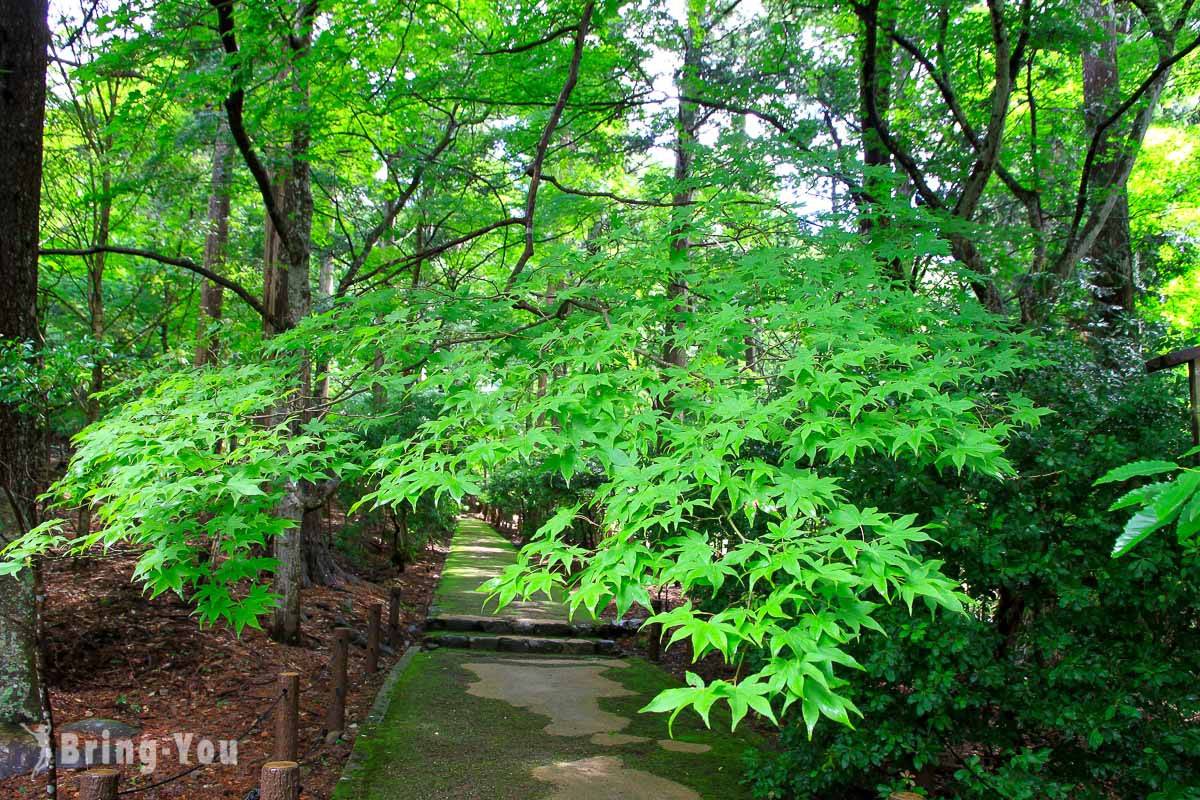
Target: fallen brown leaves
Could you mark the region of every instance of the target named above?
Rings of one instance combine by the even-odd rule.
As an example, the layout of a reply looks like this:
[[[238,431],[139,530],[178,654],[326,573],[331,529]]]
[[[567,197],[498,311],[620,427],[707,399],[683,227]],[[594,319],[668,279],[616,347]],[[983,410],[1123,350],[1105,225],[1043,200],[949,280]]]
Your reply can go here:
[[[355,570],[359,576],[336,587],[317,587],[304,590],[303,646],[289,647],[272,642],[263,631],[246,629],[240,638],[227,628],[200,629],[185,602],[171,594],[148,600],[131,580],[135,555],[129,552],[95,559],[49,561],[44,574],[48,591],[47,633],[53,708],[57,725],[90,718],[112,718],[140,727],[142,739],[153,738],[171,751],[158,753],[155,772],[139,776],[137,765],[123,767],[122,791],[150,785],[183,771],[173,737],[176,732],[214,740],[234,738],[249,728],[277,696],[276,675],[291,670],[301,673],[300,729],[303,799],[324,800],[329,797],[352,746],[358,722],[364,718],[386,673],[408,644],[416,642],[447,551],[445,545],[430,546],[403,574],[396,574],[381,553],[367,547],[367,564]],[[257,784],[258,771],[271,756],[273,721],[269,714],[251,735],[239,742],[237,765],[209,764],[173,782],[127,796],[147,800],[178,798],[242,800]],[[333,744],[325,744],[323,727],[330,690],[326,670],[333,627],[347,624],[356,631],[350,652],[346,734]],[[394,584],[401,588],[400,646],[383,654],[378,674],[365,675],[365,636],[368,609],[372,603],[383,603],[386,638],[388,592]],[[0,798],[45,797],[45,777],[18,776],[0,782]],[[63,770],[59,775],[60,798],[76,797],[75,773]],[[189,753],[190,765],[197,762],[194,742]]]

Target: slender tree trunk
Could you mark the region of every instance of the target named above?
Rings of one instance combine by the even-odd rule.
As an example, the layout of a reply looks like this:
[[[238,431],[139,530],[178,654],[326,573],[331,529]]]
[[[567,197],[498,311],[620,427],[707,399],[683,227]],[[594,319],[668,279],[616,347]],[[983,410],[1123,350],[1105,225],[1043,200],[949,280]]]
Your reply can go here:
[[[880,179],[880,172],[892,170],[892,157],[884,143],[879,124],[887,117],[891,100],[891,69],[892,53],[891,40],[884,32],[881,36],[880,0],[872,0],[860,6],[858,11],[862,27],[862,38],[859,56],[859,123],[865,171],[864,184],[865,196],[860,204],[860,230],[870,230],[873,226],[883,192],[887,191],[888,181]],[[874,104],[868,102],[868,93],[874,94]],[[872,104],[877,112],[877,117],[869,110]]]
[[[291,86],[295,121],[292,126],[287,175],[282,184],[282,207],[290,230],[278,232],[288,238],[285,269],[277,269],[271,296],[264,297],[269,311],[284,310],[275,318],[287,329],[294,327],[311,311],[310,263],[313,204],[308,153],[310,146],[310,131],[307,120],[309,92],[305,66],[299,63],[310,49],[314,7],[308,14],[303,13],[289,45],[291,52]],[[300,639],[300,604],[306,561],[304,550],[305,519],[310,508],[318,508],[312,484],[303,480],[288,478],[279,514],[292,520],[295,526],[274,538],[275,557],[279,564],[273,587],[280,600],[272,622],[272,639],[286,643],[298,643]],[[311,416],[312,370],[307,356],[300,353],[298,373],[294,377],[294,399],[287,411],[294,435],[299,435],[301,425]],[[310,537],[310,547],[323,545],[323,536]]]
[[[90,424],[99,418],[99,403],[96,397],[104,388],[105,366],[100,347],[105,335],[106,327],[104,297],[103,291],[106,254],[100,251],[87,258],[89,280],[88,293],[88,308],[92,344],[95,349],[85,409],[86,422]],[[102,199],[100,203],[93,238],[93,246],[108,246],[112,204],[110,196],[111,186],[111,175],[105,170],[101,180]]]
[[[230,159],[231,147],[225,125],[218,125],[213,154],[204,257],[204,268],[218,274],[223,272],[228,244],[229,231],[231,170]],[[223,311],[223,287],[205,279],[202,284],[197,336],[197,345],[194,362],[199,367],[217,363],[220,346],[219,336],[215,329],[221,320]]]
[[[100,418],[100,407],[98,396],[104,389],[105,377],[105,366],[102,343],[105,337],[106,327],[104,296],[104,279],[106,256],[105,252],[98,252],[85,259],[88,272],[88,307],[93,361],[84,405],[85,423],[89,426]],[[92,244],[101,247],[108,246],[112,207],[111,190],[111,176],[105,163],[100,188],[101,197],[92,237]],[[77,530],[85,535],[91,528],[92,508],[88,501],[80,506],[77,520]],[[111,148],[112,138],[104,137],[105,148],[97,148],[96,157],[103,161]]]
[[[1094,272],[1094,299],[1098,318],[1110,326],[1116,324],[1123,315],[1133,310],[1135,300],[1132,251],[1127,187],[1119,174],[1120,146],[1117,141],[1120,131],[1108,131],[1102,139],[1091,183],[1096,203],[1114,194],[1117,199],[1090,252],[1090,259]],[[1118,22],[1113,0],[1085,0],[1083,6],[1085,17],[1103,31],[1103,39],[1089,44],[1084,52],[1082,62],[1085,122],[1088,136],[1092,136],[1097,127],[1113,110],[1119,101],[1120,91],[1117,55]]]
[[[891,183],[888,175],[894,167],[891,153],[885,144],[881,127],[887,118],[891,107],[894,48],[886,29],[894,16],[894,10],[888,0],[871,0],[856,7],[861,26],[859,54],[859,123],[864,169],[862,190],[853,194],[859,213],[859,231],[868,233],[877,227],[886,227],[890,221],[887,203],[891,198]],[[881,261],[883,272],[895,280],[911,284],[905,265],[897,257]]]
[[[0,0],[0,172],[4,182],[0,192],[0,323],[0,337],[7,346],[36,346],[40,339],[37,316],[39,216],[48,40],[47,5],[43,0]],[[0,578],[0,722],[41,722],[48,725],[52,722],[39,674],[39,582],[35,566],[12,577]],[[36,498],[41,483],[45,450],[36,418],[14,403],[0,403],[0,547],[37,522]]]
[[[675,301],[673,309],[676,319],[671,323],[664,351],[664,360],[679,367],[686,367],[688,362],[686,347],[680,339],[685,324],[681,318],[688,309],[688,288],[687,273],[691,247],[691,224],[695,194],[693,167],[699,116],[698,104],[688,98],[697,97],[703,59],[704,25],[699,7],[689,2],[687,12],[683,64],[677,78],[679,100],[676,123],[676,140],[674,148],[674,191],[672,199],[673,224],[669,253],[670,272],[667,288],[668,296]]]
[[[332,585],[338,583],[346,577],[346,573],[335,561],[324,530],[323,517],[324,506],[304,509],[301,528],[303,564],[301,575],[301,585],[307,587]]]
[[[318,312],[323,313],[332,308],[334,287],[332,258],[327,256],[322,259],[318,279],[318,293],[317,306]],[[324,404],[329,400],[330,383],[328,373],[331,364],[323,360],[317,365],[318,381],[316,396],[319,403]]]

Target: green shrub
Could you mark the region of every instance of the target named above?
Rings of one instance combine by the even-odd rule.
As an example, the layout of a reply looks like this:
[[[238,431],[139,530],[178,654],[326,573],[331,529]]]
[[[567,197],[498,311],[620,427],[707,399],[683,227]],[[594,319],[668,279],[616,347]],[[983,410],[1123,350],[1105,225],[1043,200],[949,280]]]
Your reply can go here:
[[[909,471],[885,460],[860,461],[847,477],[853,492],[885,507],[908,510],[941,527],[926,550],[972,599],[967,616],[911,617],[901,609],[881,609],[879,619],[890,636],[870,639],[854,653],[866,670],[853,676],[849,692],[865,715],[855,729],[825,725],[810,742],[798,719],[784,731],[782,754],[758,756],[749,773],[759,798],[886,797],[887,791],[915,786],[943,798],[1199,798],[1196,764],[1200,764],[1200,727],[1197,723],[1200,664],[1200,553],[1164,537],[1152,538],[1118,561],[1109,554],[1125,518],[1106,509],[1126,487],[1091,483],[1113,465],[1185,449],[1185,389],[1161,376],[1122,374],[1095,366],[1087,352],[1056,344],[1051,366],[1025,379],[1022,392],[1057,413],[1040,428],[1018,434],[1007,451],[1020,476],[998,481],[965,474]]]

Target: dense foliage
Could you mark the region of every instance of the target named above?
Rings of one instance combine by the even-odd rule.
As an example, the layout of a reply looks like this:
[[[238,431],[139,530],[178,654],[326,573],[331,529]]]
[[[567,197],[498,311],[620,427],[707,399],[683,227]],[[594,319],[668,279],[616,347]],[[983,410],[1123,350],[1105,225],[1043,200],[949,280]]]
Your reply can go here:
[[[753,773],[760,796],[875,796],[876,786],[923,787],[937,796],[972,798],[1193,798],[1200,734],[1193,721],[1200,704],[1195,677],[1200,666],[1200,549],[1182,548],[1165,538],[1146,541],[1122,560],[1112,561],[1109,550],[1123,520],[1106,509],[1121,490],[1108,485],[1093,488],[1088,480],[1114,463],[1148,457],[1185,441],[1179,406],[1155,377],[1094,367],[1086,350],[1055,347],[1048,366],[1022,380],[1022,391],[1039,403],[1059,410],[1038,429],[1017,435],[1007,451],[1017,472],[1005,481],[947,479],[931,471],[916,472],[877,460],[860,463],[847,478],[856,491],[890,502],[936,527],[922,554],[945,561],[943,568],[968,593],[967,614],[915,619],[889,612],[879,618],[888,634],[852,651],[865,667],[847,690],[868,718],[854,730],[826,727],[809,743],[798,725],[785,732],[783,756],[760,760]]]
[[[520,522],[522,563],[487,587],[499,602],[562,587],[578,615],[650,604],[651,592],[677,585],[685,602],[658,615],[668,647],[687,640],[696,658],[717,653],[726,671],[660,695],[648,711],[708,715],[717,704],[780,724],[784,751],[758,760],[751,776],[764,798],[883,792],[903,786],[960,797],[1186,797],[1196,745],[1195,638],[1200,472],[1187,463],[1177,382],[1133,375],[1151,351],[1195,343],[1200,139],[1195,123],[1200,14],[1190,0],[1099,0],[658,2],[654,0],[407,0],[387,4],[326,0],[104,0],[57,14],[46,136],[38,340],[2,342],[0,404],[34,414],[68,460],[45,497],[47,520],[11,545],[0,571],[17,573],[49,551],[95,557],[121,542],[139,548],[138,578],[152,592],[179,592],[205,621],[255,626],[268,613],[276,640],[300,644],[300,590],[339,575],[315,515],[335,504],[347,513],[335,549],[351,560],[365,546],[388,548],[398,570],[469,502]]]

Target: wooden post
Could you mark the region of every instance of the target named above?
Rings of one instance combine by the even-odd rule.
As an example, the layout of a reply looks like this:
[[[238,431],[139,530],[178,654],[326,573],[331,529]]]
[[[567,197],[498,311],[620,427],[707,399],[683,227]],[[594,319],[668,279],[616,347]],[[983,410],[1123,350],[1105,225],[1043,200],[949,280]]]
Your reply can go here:
[[[261,800],[298,800],[300,795],[300,782],[299,765],[294,761],[273,761],[264,765],[261,772],[259,792]]]
[[[1193,446],[1200,446],[1200,358],[1188,361],[1189,371],[1189,379],[1190,401],[1192,417]]]
[[[927,800],[923,796],[915,793],[907,792],[894,792],[889,795],[889,800]]]
[[[380,633],[382,605],[374,602],[368,609],[368,639],[366,659],[366,673],[371,674],[377,673],[380,648]]]
[[[342,732],[345,727],[345,707],[347,683],[347,670],[348,648],[352,629],[345,627],[339,627],[334,630],[331,661],[331,696],[326,727],[329,732]]]
[[[96,768],[83,773],[79,779],[79,800],[116,800],[120,773],[116,769],[102,768]]]
[[[394,648],[398,647],[400,643],[399,621],[400,617],[401,591],[399,587],[392,587],[390,591],[389,598],[388,633],[388,644]]]
[[[1200,446],[1200,346],[1174,351],[1147,361],[1145,365],[1147,372],[1152,373],[1184,364],[1188,364],[1191,420],[1193,445]]]
[[[278,684],[281,695],[276,715],[274,761],[296,761],[298,753],[299,678],[298,672],[286,672],[278,674]]]
[[[656,622],[647,626],[647,632],[648,640],[647,644],[650,657],[652,661],[659,661],[661,657],[661,649],[662,627],[661,623]],[[660,599],[652,599],[652,610],[654,614],[662,613],[664,606],[664,601]]]

